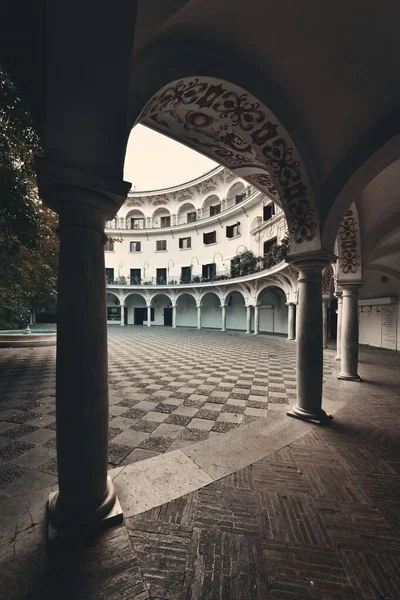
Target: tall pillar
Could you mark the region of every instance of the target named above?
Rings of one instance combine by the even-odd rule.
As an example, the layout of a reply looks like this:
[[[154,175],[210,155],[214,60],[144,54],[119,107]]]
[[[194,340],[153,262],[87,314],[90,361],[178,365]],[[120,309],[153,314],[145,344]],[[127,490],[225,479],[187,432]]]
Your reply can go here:
[[[341,339],[341,369],[337,379],[356,381],[361,381],[358,371],[358,352],[359,336],[358,313],[358,293],[360,285],[354,284],[345,284],[340,286],[342,287],[342,316]]]
[[[105,240],[104,229],[105,221],[112,218],[126,196],[129,186],[121,183],[121,193],[99,190],[101,181],[90,190],[87,185],[92,176],[39,161],[38,176],[40,193],[47,205],[59,213],[59,226],[58,233],[60,241],[58,283],[56,387],[56,424],[59,491],[49,494],[49,515],[53,524],[71,531],[76,528],[92,526],[104,520],[121,520],[122,512],[115,514],[116,493],[111,479],[107,477],[108,455],[108,376],[107,353],[106,298],[104,247]]]
[[[147,327],[151,327],[151,304],[147,304]]]
[[[251,333],[251,305],[247,305],[246,308],[246,333],[249,334]]]
[[[290,416],[315,423],[322,424],[328,421],[328,417],[322,407],[323,352],[322,347],[322,309],[321,296],[322,270],[329,261],[323,258],[311,257],[294,263],[299,272],[298,285],[297,330],[296,334],[297,342],[297,403],[293,409],[286,414]]]
[[[295,340],[295,329],[296,311],[296,307],[295,303],[289,301],[288,306],[288,340]]]
[[[254,308],[254,335],[258,335],[259,333],[259,307],[256,305]]]
[[[121,317],[120,326],[124,326],[125,324],[125,305],[121,305]]]
[[[329,300],[327,299],[323,299],[322,302],[322,346],[324,349],[328,347],[328,306]]]
[[[201,304],[197,304],[197,328],[200,329],[201,329]]]
[[[34,312],[30,311],[29,316],[29,325],[32,325],[33,323],[33,313]]]
[[[226,331],[226,305],[222,304],[221,305],[221,331]]]
[[[177,327],[177,306],[178,305],[174,304],[172,306],[172,327],[175,328]]]
[[[341,344],[342,322],[342,305],[343,307],[342,291],[336,291],[335,295],[337,298],[337,325],[336,348],[336,355],[335,360],[337,361],[341,360]]]

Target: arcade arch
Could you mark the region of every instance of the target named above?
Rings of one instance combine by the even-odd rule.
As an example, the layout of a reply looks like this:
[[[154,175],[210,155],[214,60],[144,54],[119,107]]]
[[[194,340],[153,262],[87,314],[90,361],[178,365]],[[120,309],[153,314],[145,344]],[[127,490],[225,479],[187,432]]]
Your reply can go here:
[[[257,300],[259,315],[259,332],[271,333],[286,334],[288,333],[288,308],[286,303],[287,301],[285,292],[279,287],[275,286],[266,286],[258,293]]]
[[[186,292],[178,296],[176,302],[177,320],[176,322],[177,326],[190,327],[197,327],[197,305],[196,298],[190,293]]]

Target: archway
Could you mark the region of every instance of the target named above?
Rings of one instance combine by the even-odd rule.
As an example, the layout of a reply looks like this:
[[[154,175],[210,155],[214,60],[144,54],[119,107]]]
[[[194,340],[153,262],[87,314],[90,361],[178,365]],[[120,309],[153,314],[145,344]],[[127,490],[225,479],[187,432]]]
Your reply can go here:
[[[229,189],[226,196],[227,208],[229,208],[234,205],[240,203],[244,199],[246,195],[244,183],[240,182],[235,182]]]
[[[145,228],[146,224],[145,216],[143,212],[137,209],[128,212],[126,216],[126,229],[141,229]]]
[[[152,219],[152,227],[169,227],[171,224],[171,216],[170,212],[167,208],[163,207],[159,207],[153,212]]]
[[[280,288],[276,286],[269,286],[262,289],[258,294],[257,301],[259,308],[259,332],[269,333],[286,334],[288,333],[288,308],[285,301],[287,301],[285,292]]]
[[[226,328],[233,330],[246,330],[246,313],[245,300],[242,293],[236,290],[233,290],[226,295]]]
[[[206,328],[221,329],[221,303],[220,299],[215,292],[207,292],[202,296],[201,301],[202,308],[201,309],[201,327]]]
[[[180,225],[188,223],[195,222],[197,218],[197,212],[195,206],[191,203],[185,203],[179,207],[177,214],[177,224]]]
[[[215,215],[221,213],[221,200],[216,194],[212,194],[205,199],[202,206],[202,218],[207,218]]]
[[[151,299],[152,314],[154,308],[154,321],[152,317],[152,325],[159,325],[172,326],[172,301],[170,297],[166,294],[155,294]]]
[[[132,293],[125,298],[125,302],[127,317],[126,317],[128,325],[143,325],[143,323],[147,321],[147,315],[146,302],[145,297],[138,293]]]
[[[292,253],[320,249],[320,235],[319,220],[313,193],[302,157],[287,131],[270,109],[244,89],[229,82],[211,77],[189,77],[171,82],[160,90],[149,100],[136,121],[187,145],[217,161],[274,198],[283,207],[288,223]]]
[[[192,294],[188,293],[184,293],[179,295],[176,302],[177,306],[177,326],[193,327],[197,327],[197,313],[196,300]]]

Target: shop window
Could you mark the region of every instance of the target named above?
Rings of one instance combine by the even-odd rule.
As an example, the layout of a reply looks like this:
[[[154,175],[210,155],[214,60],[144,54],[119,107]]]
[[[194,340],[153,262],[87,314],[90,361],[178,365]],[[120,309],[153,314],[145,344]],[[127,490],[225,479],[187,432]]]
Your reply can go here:
[[[275,204],[273,203],[270,204],[263,207],[263,220],[266,221],[270,220],[275,214]]]
[[[206,245],[213,244],[211,243],[216,243],[216,231],[211,231],[213,232],[205,233],[203,235],[203,243]]]
[[[228,238],[232,238],[236,237],[240,235],[240,222],[237,222],[236,224],[229,226],[226,227],[226,237]]]
[[[167,249],[167,241],[165,240],[159,240],[157,241],[156,242],[156,251],[160,252],[161,251],[166,251]]]
[[[169,227],[171,223],[171,217],[169,216],[164,216],[160,218],[160,226],[163,227]]]
[[[276,237],[264,242],[264,255],[268,253],[273,250],[273,249],[277,244],[277,239]]]
[[[133,241],[135,242],[130,242],[130,252],[137,252],[135,253],[141,252],[141,242],[139,241]]]
[[[186,249],[191,248],[191,237],[187,237],[185,238],[179,238],[179,248],[182,249]]]
[[[115,321],[120,322],[121,318],[121,307],[119,306],[117,307],[107,307],[107,321]]]
[[[105,243],[105,251],[109,251],[110,252],[114,251],[114,242],[109,240]]]
[[[112,268],[107,268],[105,269],[106,283],[109,285],[114,283],[114,269]]]

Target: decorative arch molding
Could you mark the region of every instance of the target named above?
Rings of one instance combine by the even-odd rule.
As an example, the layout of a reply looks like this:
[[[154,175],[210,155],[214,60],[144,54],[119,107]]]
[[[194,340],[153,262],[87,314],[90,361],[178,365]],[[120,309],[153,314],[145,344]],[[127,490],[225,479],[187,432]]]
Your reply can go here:
[[[323,299],[331,299],[334,291],[334,271],[332,265],[327,265],[324,269],[322,273],[322,295]]]
[[[152,305],[153,300],[158,296],[165,296],[171,303],[171,305],[174,304],[174,300],[175,300],[174,296],[167,290],[163,291],[156,291],[152,293],[150,291],[149,298],[149,304]]]
[[[284,287],[283,284],[278,281],[270,281],[259,288],[256,293],[256,304],[259,305],[260,298],[263,293],[268,290],[272,291],[273,293],[274,288],[282,291],[285,297],[287,303],[288,301],[288,295],[287,291]]]
[[[337,276],[338,285],[347,282],[362,282],[362,272],[361,243],[359,219],[356,204],[354,202],[346,212],[338,231],[337,240],[338,255]]]
[[[237,175],[253,184],[262,191],[272,196],[283,208],[288,223],[292,254],[320,249],[320,234],[319,219],[315,201],[304,163],[297,148],[285,128],[272,111],[244,89],[229,82],[211,77],[186,77],[168,84],[152,97],[140,114],[137,121],[171,137],[223,164]]]
[[[199,294],[199,304],[202,304],[204,297],[209,294],[212,294],[216,296],[222,304],[223,302],[223,291],[221,294],[221,291],[215,288],[214,289],[209,289],[205,290]]]
[[[140,292],[136,291],[131,291],[133,292],[126,292],[126,295],[123,302],[123,305],[126,306],[126,301],[130,296],[134,296],[135,295],[141,297],[144,301],[146,305],[148,302],[148,297],[144,294]]]
[[[223,301],[223,303],[226,304],[228,299],[231,294],[236,293],[240,294],[243,298],[244,304],[246,307],[248,300],[248,294],[246,294],[240,286],[237,286],[227,289],[224,288],[222,291],[223,297],[222,295]]]
[[[108,288],[106,294],[112,296],[119,301],[119,306],[122,306],[123,304],[123,300],[118,293],[111,291]]]
[[[187,296],[191,297],[194,301],[197,306],[199,299],[198,294],[193,293],[190,291],[184,291],[179,293],[175,296],[175,303],[178,304],[180,298],[184,297],[182,296]]]

